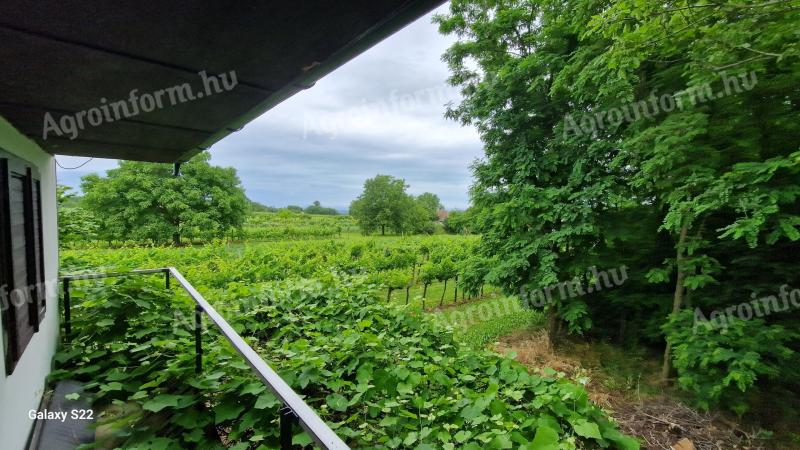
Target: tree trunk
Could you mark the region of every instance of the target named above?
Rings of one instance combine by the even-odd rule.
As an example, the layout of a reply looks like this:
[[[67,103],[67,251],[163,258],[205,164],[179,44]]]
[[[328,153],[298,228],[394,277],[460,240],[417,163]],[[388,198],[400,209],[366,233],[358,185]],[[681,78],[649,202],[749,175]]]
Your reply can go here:
[[[176,232],[173,235],[173,246],[178,247],[182,246],[181,245],[181,237],[180,233]]]
[[[438,306],[442,307],[443,306],[443,302],[446,291],[447,285],[447,279],[445,279],[444,282],[444,286],[442,294],[440,300],[440,305]]]
[[[409,303],[409,294],[410,286],[409,286],[407,287],[406,287],[405,304],[408,305]]]
[[[685,289],[683,285],[685,274],[682,269],[681,265],[684,255],[684,248],[688,229],[686,225],[683,225],[680,231],[676,255],[676,269],[677,273],[675,289],[673,299],[672,315],[678,313],[682,306]],[[665,348],[661,373],[661,382],[667,384],[671,368],[671,346],[668,342]]]
[[[456,303],[457,305],[458,299],[458,288],[457,284],[458,280],[458,276],[456,276],[454,280],[455,281],[454,296],[454,303]]]
[[[422,296],[424,301],[425,297],[426,299],[427,289],[429,284],[428,283],[424,283],[423,296]]]
[[[555,306],[550,306],[547,310],[547,322],[548,338],[551,348],[555,348],[556,343],[558,338],[558,321],[557,312]]]
[[[387,293],[387,303],[389,302],[391,298],[391,294],[393,290],[392,288],[388,288]]]
[[[381,225],[381,235],[384,236],[385,234],[385,225]]]

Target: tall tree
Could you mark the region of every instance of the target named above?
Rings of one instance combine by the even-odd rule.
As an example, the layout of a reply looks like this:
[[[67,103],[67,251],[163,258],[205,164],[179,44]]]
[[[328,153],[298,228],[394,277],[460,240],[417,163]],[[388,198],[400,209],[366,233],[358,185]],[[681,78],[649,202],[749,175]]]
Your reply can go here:
[[[457,35],[460,39],[444,55],[452,71],[451,83],[461,87],[465,100],[448,111],[448,116],[477,127],[484,141],[486,157],[474,165],[475,182],[471,192],[474,204],[482,213],[483,251],[499,260],[488,276],[489,281],[511,292],[529,291],[585,274],[590,260],[584,250],[594,248],[600,239],[596,221],[603,211],[621,202],[614,174],[608,167],[608,155],[611,145],[584,137],[567,142],[561,130],[561,122],[574,103],[569,91],[554,84],[559,76],[573,64],[581,64],[602,49],[603,42],[581,44],[579,38],[592,14],[600,9],[593,1],[561,2],[520,1],[504,2],[478,2],[458,1],[451,3],[451,15],[437,17],[442,32]],[[573,327],[587,323],[584,319],[586,306],[583,300],[552,297],[546,307],[551,340],[555,340],[561,319],[568,318]]]
[[[420,206],[425,215],[427,220],[434,221],[438,219],[437,213],[439,210],[444,208],[438,196],[429,192],[421,194],[415,198],[416,203]]]
[[[548,304],[552,338],[563,321],[577,333],[597,324],[606,333],[615,323],[620,336],[632,329],[653,345],[669,342],[664,353],[664,377],[670,376],[670,361],[680,361],[679,378],[684,386],[718,399],[722,391],[753,388],[759,377],[777,376],[776,367],[784,368],[787,378],[793,365],[776,363],[769,352],[759,353],[746,336],[779,336],[798,323],[798,314],[773,315],[769,321],[743,321],[741,339],[715,340],[714,334],[686,333],[684,308],[728,309],[758,294],[800,282],[787,256],[800,251],[800,87],[800,52],[796,31],[800,25],[800,11],[787,1],[710,3],[571,0],[454,1],[448,15],[437,17],[441,31],[460,38],[444,55],[452,70],[451,83],[461,87],[464,100],[447,112],[450,117],[478,126],[487,156],[474,165],[473,203],[482,211],[476,221],[483,235],[482,252],[499,259],[486,278],[514,293],[571,281],[595,282],[586,270],[593,266],[629,265],[631,278],[622,289],[556,298]],[[704,358],[710,354],[725,356],[712,362]],[[729,373],[724,379],[708,374]]]
[[[381,231],[384,236],[387,228],[396,232],[401,233],[409,228],[410,221],[414,214],[414,201],[406,192],[408,186],[403,179],[399,179],[388,175],[377,175],[376,177],[366,180],[364,184],[364,189],[361,195],[350,204],[350,213],[357,221],[359,226],[364,233],[371,233],[377,230]]]
[[[174,245],[181,245],[181,236],[222,237],[229,229],[242,226],[248,207],[248,202],[235,169],[209,165],[210,154],[204,152],[181,166],[181,176],[173,177],[173,167],[167,164],[121,161],[118,168],[109,170],[105,178],[95,174],[87,175],[82,179],[83,203],[101,222],[101,235],[108,240],[149,240],[160,243],[172,240]]]
[[[308,214],[329,215],[336,215],[338,214],[337,210],[333,208],[323,207],[319,201],[314,201],[313,204],[305,208],[304,212]]]
[[[73,192],[71,187],[62,185],[58,185],[56,191],[59,238],[59,244],[69,244],[75,242],[91,242],[97,238],[98,227],[98,222],[93,214],[80,206],[81,199]]]

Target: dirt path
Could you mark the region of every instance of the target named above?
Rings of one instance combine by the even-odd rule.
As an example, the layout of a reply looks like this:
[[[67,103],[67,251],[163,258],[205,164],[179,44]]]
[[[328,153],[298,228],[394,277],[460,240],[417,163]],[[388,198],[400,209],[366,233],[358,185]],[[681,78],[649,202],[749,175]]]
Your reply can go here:
[[[543,373],[543,369],[548,367],[562,373],[566,377],[586,386],[591,400],[609,412],[619,424],[622,431],[642,439],[642,449],[653,450],[669,450],[682,439],[689,438],[697,450],[707,450],[772,449],[776,447],[756,440],[754,431],[745,431],[736,423],[718,413],[703,413],[688,407],[676,400],[673,392],[666,392],[657,385],[657,366],[642,364],[643,372],[635,379],[630,376],[622,380],[602,369],[604,355],[592,348],[592,344],[580,343],[570,343],[555,351],[551,349],[544,330],[519,332],[503,337],[493,347],[500,353],[515,352],[517,360],[525,365],[533,372]],[[693,448],[676,446],[675,449]],[[623,353],[619,359],[627,359]]]

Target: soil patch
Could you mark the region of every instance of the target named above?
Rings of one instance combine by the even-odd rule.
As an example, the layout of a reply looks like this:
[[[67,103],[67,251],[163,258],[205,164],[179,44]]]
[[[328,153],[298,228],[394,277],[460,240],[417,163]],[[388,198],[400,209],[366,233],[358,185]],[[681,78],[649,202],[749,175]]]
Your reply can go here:
[[[682,439],[689,439],[697,450],[755,450],[775,448],[755,438],[756,430],[744,430],[741,425],[719,413],[697,411],[676,400],[674,392],[665,391],[656,385],[657,368],[643,364],[648,371],[636,377],[623,377],[606,373],[598,364],[601,354],[591,349],[592,344],[582,343],[568,343],[554,351],[550,346],[545,330],[521,331],[502,337],[492,348],[501,353],[515,352],[517,360],[536,373],[545,374],[545,368],[551,368],[566,377],[585,386],[591,400],[604,409],[618,422],[621,430],[642,440],[642,449],[653,450],[670,450]]]

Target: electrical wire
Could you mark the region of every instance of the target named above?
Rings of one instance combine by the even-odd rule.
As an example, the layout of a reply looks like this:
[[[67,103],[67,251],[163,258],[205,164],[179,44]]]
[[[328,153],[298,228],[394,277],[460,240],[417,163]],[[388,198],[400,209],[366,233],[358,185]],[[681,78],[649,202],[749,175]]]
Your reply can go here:
[[[78,169],[84,166],[90,162],[95,158],[93,156],[86,161],[79,165],[75,167],[65,167],[60,164],[57,158],[55,160],[56,164],[62,169],[67,170],[73,170]]]

